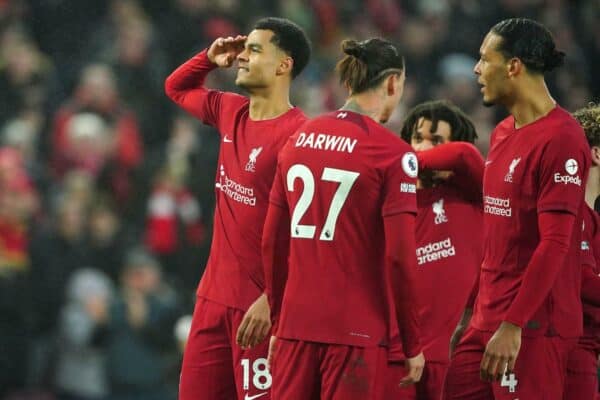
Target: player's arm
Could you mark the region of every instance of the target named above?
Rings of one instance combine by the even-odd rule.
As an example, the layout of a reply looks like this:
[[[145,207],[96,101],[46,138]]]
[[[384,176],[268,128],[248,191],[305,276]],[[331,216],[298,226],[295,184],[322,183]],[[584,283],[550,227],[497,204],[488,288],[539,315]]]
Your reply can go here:
[[[271,204],[268,209],[265,224],[262,242],[262,250],[265,278],[265,290],[269,303],[271,311],[271,320],[273,327],[273,335],[277,334],[278,321],[282,305],[284,292],[288,274],[288,259],[290,234],[289,229],[290,223],[289,214],[286,209],[276,205]]]
[[[596,254],[600,249],[594,248],[594,225],[593,221],[586,218],[590,213],[595,215],[595,212],[586,208],[586,214],[584,214],[584,221],[582,234],[581,249],[582,278],[581,287],[581,298],[586,303],[598,307],[600,306],[600,277],[595,273],[596,265]]]
[[[230,67],[239,53],[243,50],[246,37],[239,35],[235,37],[219,38],[214,41],[209,48],[201,52],[176,69],[165,81],[165,91],[168,97],[181,107],[207,124],[217,127],[221,108],[222,98],[226,93],[208,89],[203,85],[209,72],[218,67]],[[243,97],[230,93],[226,94],[233,98],[243,99]]]
[[[582,300],[588,304],[592,305],[596,307],[600,307],[600,276],[596,274],[591,266],[587,265],[583,265],[582,276],[582,285],[581,290]]]
[[[473,312],[475,301],[478,294],[479,288],[479,282],[480,278],[481,268],[478,268],[476,277],[474,281],[473,285],[462,315],[451,337],[449,345],[449,357],[451,358],[455,348],[461,339],[466,329],[469,325]]]
[[[418,311],[419,307],[416,289],[416,261],[415,217],[417,212],[416,195],[416,179],[418,171],[418,161],[416,156],[413,152],[405,150],[404,146],[398,146],[396,155],[392,156],[384,171],[382,215],[384,224],[386,267],[391,280],[392,294],[394,300],[397,320],[404,352],[407,358],[408,375],[401,380],[400,385],[407,385],[419,381],[424,367],[424,359],[419,337]]]
[[[283,177],[279,164],[270,194],[270,203],[267,212],[262,239],[262,254],[265,279],[265,291],[270,306],[272,327],[272,334],[277,335],[277,324],[283,300],[283,296],[288,274],[288,260],[290,241],[290,219]]]
[[[470,143],[466,142],[452,142],[436,146],[428,150],[422,151],[417,153],[420,170],[453,171],[457,184],[461,184],[466,189],[481,196],[482,191],[484,166],[484,160],[478,149]]]

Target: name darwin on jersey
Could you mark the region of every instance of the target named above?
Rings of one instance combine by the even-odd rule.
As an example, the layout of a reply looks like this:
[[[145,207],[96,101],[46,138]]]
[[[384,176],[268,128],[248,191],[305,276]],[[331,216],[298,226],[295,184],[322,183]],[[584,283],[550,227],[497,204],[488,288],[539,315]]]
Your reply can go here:
[[[352,153],[357,143],[358,139],[351,139],[347,137],[331,135],[323,133],[308,133],[301,132],[296,140],[295,147],[311,148],[313,149],[333,151]]]
[[[424,246],[417,248],[416,253],[419,266],[420,265],[430,262],[435,261],[457,255],[456,254],[456,250],[452,243],[450,238],[449,238],[436,242],[430,243]]]

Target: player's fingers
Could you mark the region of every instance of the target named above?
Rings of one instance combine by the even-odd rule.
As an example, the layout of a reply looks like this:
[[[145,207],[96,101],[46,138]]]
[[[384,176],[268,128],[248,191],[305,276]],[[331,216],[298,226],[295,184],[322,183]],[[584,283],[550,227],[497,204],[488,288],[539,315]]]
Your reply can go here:
[[[507,363],[507,373],[514,373],[515,365],[516,361],[516,357],[509,357]]]
[[[264,324],[262,321],[258,321],[255,323],[255,327],[251,336],[249,340],[249,345],[250,347],[254,347],[260,343],[264,337],[262,331],[263,333],[264,328]]]
[[[276,342],[273,340],[271,340],[269,344],[269,348],[267,358],[267,365],[269,369],[271,369],[273,358],[276,351]]]
[[[505,373],[507,369],[508,362],[508,358],[506,357],[501,357],[499,360],[496,370],[492,372],[495,381],[501,381],[502,377]]]
[[[242,339],[242,347],[249,347],[251,343],[256,327],[256,320],[255,320],[251,318],[246,329]]]
[[[491,361],[491,357],[489,353],[486,351],[483,356],[482,359],[480,366],[480,378],[484,381],[488,381],[488,378],[487,369]]]
[[[244,317],[238,329],[236,337],[236,341],[238,345],[242,346],[242,341],[246,331],[249,320],[248,316],[244,316]]]
[[[270,325],[269,321],[264,321],[261,325],[257,332],[255,339],[255,344],[253,345],[257,345],[260,343],[266,338],[268,334],[270,329]]]
[[[496,376],[496,372],[501,361],[501,357],[493,357],[490,361],[486,369],[487,374],[489,379],[494,380]]]

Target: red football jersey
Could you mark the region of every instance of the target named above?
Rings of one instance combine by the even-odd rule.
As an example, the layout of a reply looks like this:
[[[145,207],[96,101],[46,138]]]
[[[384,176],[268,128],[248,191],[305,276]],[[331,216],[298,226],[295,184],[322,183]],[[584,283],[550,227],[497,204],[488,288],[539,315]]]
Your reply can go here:
[[[416,213],[416,194],[417,159],[410,147],[391,132],[368,117],[348,111],[339,111],[310,120],[288,142],[280,153],[277,173],[271,194],[271,204],[290,210],[291,230],[288,279],[285,288],[277,335],[282,338],[358,346],[384,345],[388,343],[389,311],[386,298],[390,295],[385,253],[384,217],[400,213]]]
[[[600,275],[600,218],[596,212],[586,205],[583,220],[583,228],[581,245],[582,259],[582,268],[589,268],[594,275]],[[588,303],[583,298],[583,308],[584,332],[579,341],[579,345],[584,348],[596,351],[600,348],[600,307],[596,307]]]
[[[427,361],[448,362],[450,338],[461,316],[477,274],[477,269],[481,266],[483,247],[481,234],[483,223],[481,204],[465,198],[462,191],[455,186],[447,183],[428,189],[417,190],[418,207],[416,237],[417,243],[417,290],[421,297],[419,318],[422,334],[421,341]]]
[[[277,154],[287,140],[307,118],[300,109],[294,108],[274,119],[257,121],[249,119],[249,99],[237,94],[208,89],[202,86],[206,75],[215,67],[203,51],[178,68],[166,81],[166,90],[170,97],[182,107],[205,123],[218,129],[222,137],[215,183],[216,205],[214,216],[213,235],[209,259],[197,292],[201,296],[224,305],[245,310],[258,298],[264,289],[264,278],[261,251],[262,230],[268,204],[269,195],[277,163]]]
[[[541,306],[525,324],[522,335],[530,336],[558,334],[563,337],[576,337],[581,334],[582,320],[580,294],[581,274],[580,253],[582,217],[585,182],[590,163],[588,146],[582,129],[567,111],[557,106],[547,115],[532,123],[518,129],[514,128],[514,118],[510,116],[500,123],[493,132],[484,177],[484,259],[482,264],[479,291],[472,320],[473,327],[486,331],[495,331],[504,319],[521,286],[524,274],[534,252],[540,241],[538,226],[538,213],[548,211],[566,212],[577,216],[569,252],[548,295],[543,301]],[[525,293],[533,298],[537,293]]]

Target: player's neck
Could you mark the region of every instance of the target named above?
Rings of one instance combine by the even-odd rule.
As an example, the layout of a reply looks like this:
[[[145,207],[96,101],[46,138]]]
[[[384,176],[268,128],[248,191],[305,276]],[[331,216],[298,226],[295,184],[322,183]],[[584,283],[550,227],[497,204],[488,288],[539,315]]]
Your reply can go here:
[[[383,110],[381,103],[374,93],[366,92],[356,96],[350,96],[344,105],[340,110],[350,111],[368,116],[377,122],[380,122],[381,115]]]
[[[258,91],[257,91],[250,94],[249,115],[251,120],[258,121],[272,119],[283,115],[293,107],[290,102],[289,95],[289,90],[283,90],[279,88],[270,88]]]
[[[594,166],[589,169],[588,177],[586,185],[585,198],[586,203],[592,208],[594,208],[594,203],[596,199],[600,194],[600,166]]]
[[[534,122],[550,113],[556,106],[556,101],[552,98],[544,81],[543,78],[534,77],[525,80],[511,101],[507,105],[508,110],[513,116],[515,120],[515,128],[520,128]]]

